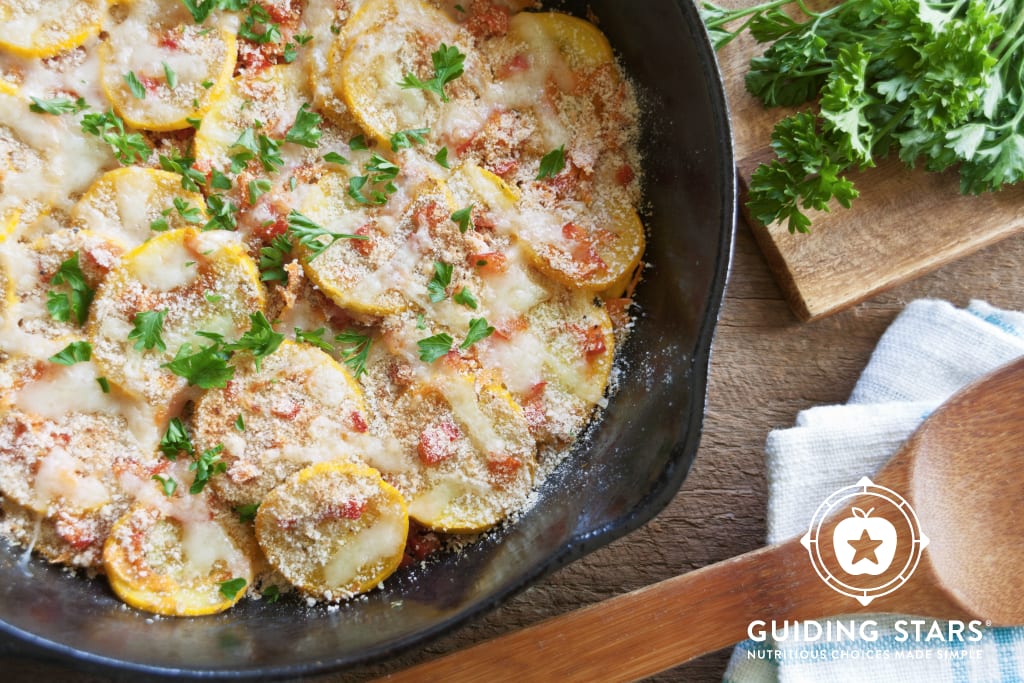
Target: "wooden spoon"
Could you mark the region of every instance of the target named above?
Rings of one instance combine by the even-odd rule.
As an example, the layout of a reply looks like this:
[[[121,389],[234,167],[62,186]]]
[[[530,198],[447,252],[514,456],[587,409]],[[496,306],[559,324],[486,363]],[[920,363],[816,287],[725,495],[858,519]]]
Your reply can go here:
[[[1021,527],[1024,491],[1024,358],[997,370],[958,393],[931,415],[874,478],[874,483],[897,492],[912,504],[929,543],[911,577],[894,591],[865,605],[830,588],[817,574],[800,539],[765,548],[595,604],[389,676],[391,681],[627,681],[647,676],[745,639],[752,620],[812,620],[839,614],[892,612],[947,619],[978,620],[994,625],[1024,624],[1024,531]],[[904,512],[867,494],[851,499],[822,523],[819,539],[828,539],[855,505],[906,530]],[[881,583],[902,573],[900,557],[879,577],[835,575],[844,580]],[[827,564],[836,565],[831,545],[824,540],[818,546]]]

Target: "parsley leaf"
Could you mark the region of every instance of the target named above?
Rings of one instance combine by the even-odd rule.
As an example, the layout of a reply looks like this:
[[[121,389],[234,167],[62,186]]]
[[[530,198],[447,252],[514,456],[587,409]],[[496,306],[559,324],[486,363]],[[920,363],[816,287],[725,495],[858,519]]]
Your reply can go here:
[[[229,200],[225,199],[225,195],[219,194],[209,194],[206,198],[207,212],[209,219],[202,229],[203,231],[214,230],[225,230],[232,231],[237,228],[237,221],[235,215],[238,211],[238,207],[234,203]]]
[[[79,252],[77,251],[61,263],[56,272],[50,279],[50,283],[56,285],[67,285],[70,289],[70,294],[61,292],[48,291],[47,310],[56,321],[67,322],[73,314],[78,325],[84,324],[88,314],[88,308],[92,301],[95,293],[86,281],[85,276],[79,265]]]
[[[109,382],[106,377],[97,377],[96,380],[100,387],[102,392],[106,394],[110,394],[110,386]]]
[[[131,93],[136,99],[143,100],[146,96],[146,89],[133,71],[128,71],[123,77],[128,86]]]
[[[358,379],[364,373],[372,340],[370,336],[358,333],[350,330],[335,336],[335,341],[339,344],[343,361],[352,372],[353,376]]]
[[[261,272],[261,280],[266,282],[275,281],[286,282],[288,277],[284,267],[290,256],[293,244],[286,235],[276,235],[270,244],[260,249],[259,267]]]
[[[260,196],[261,196],[270,190],[272,186],[271,180],[264,178],[256,178],[258,179],[251,180],[248,185],[249,197],[249,205],[255,205]]]
[[[162,169],[170,172],[177,173],[182,176],[181,187],[185,190],[191,192],[200,192],[202,188],[206,185],[206,178],[204,174],[196,169],[192,168],[194,161],[192,158],[170,157],[163,155],[159,155],[159,162]]]
[[[323,156],[324,161],[331,163],[335,163],[341,165],[346,165],[350,163],[348,159],[336,152],[329,152]]]
[[[262,591],[261,596],[267,599],[269,605],[275,603],[280,599],[280,588],[276,585],[270,585]]]
[[[161,336],[162,329],[167,310],[163,309],[156,311],[143,311],[136,314],[133,320],[134,329],[126,336],[130,340],[135,339],[134,349],[140,350],[157,348],[161,352],[166,351],[166,345]]]
[[[458,292],[453,295],[453,301],[473,310],[478,309],[478,301],[471,291],[464,287],[462,287]]]
[[[161,62],[167,85],[170,90],[174,90],[177,86],[178,82],[178,77],[175,71],[165,62]]]
[[[251,4],[249,8],[249,12],[238,31],[239,36],[254,43],[263,44],[279,42],[282,38],[278,24],[273,22],[268,12],[260,4]]]
[[[159,448],[166,458],[173,461],[183,452],[189,455],[194,454],[194,447],[187,431],[181,419],[176,417],[171,419],[165,432],[160,441]]]
[[[434,76],[426,81],[421,80],[415,74],[407,73],[398,84],[404,89],[417,88],[437,94],[444,103],[450,101],[443,87],[464,73],[464,63],[466,55],[460,52],[456,46],[448,46],[441,42],[439,49],[431,54],[434,70]]]
[[[467,349],[475,343],[484,339],[494,333],[495,328],[488,325],[486,319],[482,318],[470,319],[469,330],[465,339],[459,348],[463,350]]]
[[[243,524],[254,520],[260,505],[259,503],[255,503],[251,504],[244,504],[236,506],[233,510],[239,515],[239,521]]]
[[[451,336],[445,333],[440,333],[418,341],[419,355],[419,359],[430,364],[449,353],[454,342]]]
[[[80,362],[85,362],[91,360],[92,348],[90,342],[80,341],[71,343],[58,353],[49,358],[50,361],[61,365],[70,366]]]
[[[433,265],[434,269],[434,274],[427,286],[428,294],[431,302],[436,303],[443,301],[446,297],[446,289],[450,285],[453,272],[453,265],[442,262],[435,261]]]
[[[426,140],[423,136],[430,133],[430,128],[422,128],[418,129],[410,129],[397,132],[391,135],[390,140],[390,145],[393,152],[397,152],[401,149],[411,148],[415,144],[425,144]]]
[[[188,491],[192,494],[200,493],[213,475],[227,471],[227,464],[221,460],[221,454],[224,449],[223,444],[219,444],[214,447],[203,451],[198,458],[189,464],[189,471],[196,472],[194,480]]]
[[[97,136],[110,145],[120,163],[125,164],[141,163],[149,157],[151,150],[140,133],[126,133],[124,121],[111,110],[103,114],[91,113],[85,114],[81,121],[81,128],[85,133]]]
[[[314,112],[310,111],[308,103],[304,103],[300,107],[293,125],[289,128],[285,135],[286,141],[309,148],[316,148],[322,134],[319,125],[323,118]]]
[[[465,233],[469,229],[475,227],[472,221],[472,211],[474,207],[474,203],[462,209],[456,211],[451,214],[451,220],[458,225],[461,233]]]
[[[160,483],[165,496],[170,497],[177,491],[177,483],[172,477],[164,477],[158,474],[153,474],[152,479]]]
[[[368,150],[368,146],[365,139],[364,135],[360,134],[352,138],[349,142],[349,147],[351,151],[355,151]]]
[[[224,388],[234,376],[235,368],[227,363],[229,356],[222,348],[220,344],[214,344],[194,351],[192,345],[186,342],[179,349],[173,360],[160,366],[167,368],[174,374],[186,379],[190,386],[197,386],[204,389]]]
[[[542,157],[536,180],[540,180],[557,176],[565,168],[564,145],[549,152]]]
[[[239,413],[234,423],[235,429],[240,432],[244,432],[246,428],[243,415]]]
[[[263,313],[258,311],[250,315],[251,327],[235,342],[224,346],[224,350],[231,351],[243,350],[249,352],[253,355],[257,372],[261,367],[261,359],[275,352],[285,338],[283,334],[275,332]]]
[[[447,169],[451,169],[448,159],[448,147],[442,147],[436,154],[434,158],[437,163],[443,167]]]
[[[311,252],[307,261],[312,261],[335,242],[340,239],[350,239],[367,240],[367,236],[331,232],[320,226],[303,214],[293,209],[288,215],[288,234]],[[328,237],[330,241],[324,242],[319,238]]]
[[[326,330],[324,326],[312,331],[305,331],[300,328],[296,327],[294,331],[296,341],[307,343],[329,353],[334,351],[334,346],[322,338]]]
[[[41,100],[35,97],[31,97],[32,102],[29,106],[30,111],[37,113],[45,113],[53,115],[59,115],[67,113],[75,114],[86,109],[89,107],[84,98],[80,97],[73,101],[67,98],[54,98],[47,100]]]

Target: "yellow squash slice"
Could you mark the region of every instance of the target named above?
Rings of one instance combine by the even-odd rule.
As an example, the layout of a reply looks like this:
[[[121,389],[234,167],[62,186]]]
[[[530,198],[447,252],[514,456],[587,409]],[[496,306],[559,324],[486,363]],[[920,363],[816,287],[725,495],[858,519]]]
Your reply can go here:
[[[49,57],[78,46],[99,32],[107,0],[0,0],[0,47],[22,57]]]
[[[442,185],[430,184],[409,203],[402,195],[392,195],[381,209],[358,203],[349,196],[349,174],[342,171],[324,174],[318,184],[309,190],[301,205],[301,212],[323,228],[333,233],[359,236],[363,239],[338,239],[317,255],[306,246],[298,250],[308,277],[342,308],[369,315],[387,315],[405,310],[412,303],[427,303],[427,285],[432,276],[435,257],[442,251],[445,235],[452,239],[460,233],[449,217],[454,209],[449,194]],[[326,238],[317,238],[324,244]]]
[[[583,19],[558,12],[529,13],[524,11],[511,18],[509,34],[511,38],[525,43],[532,59],[548,70],[557,68],[555,60],[559,58],[574,71],[592,68],[613,62],[614,56],[606,37],[594,24]]]
[[[229,388],[209,390],[197,403],[195,415],[195,442],[200,450],[223,446],[221,457],[228,467],[226,473],[211,480],[211,484],[223,500],[233,506],[259,503],[269,491],[294,472],[308,465],[321,461],[358,462],[362,436],[367,430],[367,418],[361,390],[348,372],[323,351],[307,344],[284,341],[274,353],[261,359],[259,369],[249,354],[240,354],[235,360],[236,374]]]
[[[535,466],[535,445],[521,408],[504,388],[494,383],[477,387],[473,376],[451,375],[412,388],[399,399],[391,424],[392,436],[400,443],[401,457],[397,460],[392,456],[375,463],[375,453],[365,454],[370,464],[380,464],[382,474],[408,499],[410,517],[434,530],[456,533],[478,532],[491,527],[522,506],[531,488]]]
[[[256,266],[233,234],[221,231],[199,232],[192,229],[182,229],[161,234],[127,254],[119,267],[112,271],[96,293],[87,329],[96,362],[110,380],[174,414],[174,401],[187,382],[166,367],[187,344],[186,356],[214,343],[199,332],[223,336],[228,342],[238,339],[251,325],[250,315],[264,308],[265,298]],[[166,310],[160,329],[163,348],[153,342],[148,349],[140,338],[129,338],[141,313],[158,313]]]
[[[403,556],[408,530],[408,514],[404,500],[397,490],[383,480],[377,470],[347,464],[319,463],[295,473],[267,495],[260,506],[256,518],[256,533],[259,544],[272,565],[307,595],[326,600],[340,600],[373,589],[398,568]]]
[[[182,521],[155,508],[139,505],[128,512],[115,524],[104,546],[103,565],[112,589],[125,603],[148,612],[170,616],[199,616],[225,611],[244,596],[253,579],[252,563],[224,524],[214,519]]]
[[[171,0],[137,0],[130,5],[123,20],[107,27],[108,39],[101,44],[101,83],[116,112],[131,126],[154,131],[167,131],[187,128],[191,125],[188,119],[200,120],[230,82],[237,54],[235,34],[230,29],[198,26],[182,3]]]
[[[369,135],[385,148],[392,134],[403,130],[432,128],[446,100],[463,97],[471,99],[473,74],[486,68],[471,47],[471,38],[441,11],[421,0],[370,0],[352,20],[344,36],[335,42],[329,59],[335,91],[342,97],[350,112]],[[426,82],[435,76],[432,55],[443,44],[450,48],[457,47],[466,57],[464,72],[471,75],[454,79],[444,87],[445,98],[421,88],[402,87],[401,83],[410,75]]]
[[[161,231],[205,224],[207,218],[203,196],[197,193],[182,189],[180,174],[148,168],[129,166],[109,171],[97,179],[73,208],[71,215],[87,229],[132,249]]]

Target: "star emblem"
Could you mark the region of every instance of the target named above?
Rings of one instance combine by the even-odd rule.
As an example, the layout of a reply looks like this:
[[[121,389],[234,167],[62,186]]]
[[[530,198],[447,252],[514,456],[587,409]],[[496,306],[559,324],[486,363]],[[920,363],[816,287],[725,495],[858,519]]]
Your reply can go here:
[[[866,528],[862,533],[859,539],[848,541],[849,545],[853,547],[855,552],[852,562],[854,564],[865,559],[873,563],[878,564],[878,560],[874,551],[884,542],[881,540],[875,540],[870,537]]]

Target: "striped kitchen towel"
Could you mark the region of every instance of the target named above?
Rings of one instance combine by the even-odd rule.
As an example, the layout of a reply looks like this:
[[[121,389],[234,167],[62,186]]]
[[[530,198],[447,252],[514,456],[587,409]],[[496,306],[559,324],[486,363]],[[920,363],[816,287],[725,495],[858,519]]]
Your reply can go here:
[[[884,334],[846,405],[816,407],[798,414],[795,427],[769,433],[765,448],[769,489],[767,517],[768,543],[776,543],[804,533],[817,506],[835,491],[873,473],[888,460],[928,414],[961,387],[1024,353],[1024,313],[1001,310],[974,300],[964,310],[938,300],[919,300],[908,305]],[[980,628],[981,636],[962,640],[943,636],[946,624],[929,620],[914,627],[907,617],[876,615],[851,618],[859,627],[855,633],[827,642],[820,638],[793,637],[791,630],[762,640],[760,629],[735,649],[724,679],[728,683],[861,683],[1024,682],[1024,628]]]

